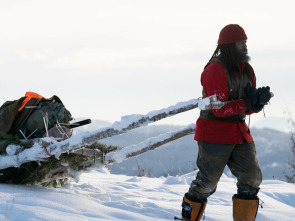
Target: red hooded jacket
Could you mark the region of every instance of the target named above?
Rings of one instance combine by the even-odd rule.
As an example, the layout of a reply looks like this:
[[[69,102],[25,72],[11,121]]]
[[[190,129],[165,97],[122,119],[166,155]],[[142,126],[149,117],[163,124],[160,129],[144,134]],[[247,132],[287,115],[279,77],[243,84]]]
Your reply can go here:
[[[248,127],[245,122],[233,122],[214,120],[206,120],[199,117],[196,123],[195,136],[194,140],[208,143],[223,144],[242,144],[244,140],[248,143],[252,141],[253,137],[248,130]],[[218,100],[223,101],[228,101],[228,90],[227,75],[222,65],[217,62],[212,62],[205,68],[201,76],[201,83],[206,96],[217,95]],[[238,114],[245,112],[248,115],[254,112],[247,110],[247,108],[244,100],[237,100],[229,103],[225,105],[220,109],[212,109],[215,116],[218,117],[225,117]],[[253,70],[251,66],[250,66],[253,73],[253,80],[252,84],[255,88],[256,84],[256,78]],[[241,74],[245,66],[245,65],[242,61],[241,64]]]

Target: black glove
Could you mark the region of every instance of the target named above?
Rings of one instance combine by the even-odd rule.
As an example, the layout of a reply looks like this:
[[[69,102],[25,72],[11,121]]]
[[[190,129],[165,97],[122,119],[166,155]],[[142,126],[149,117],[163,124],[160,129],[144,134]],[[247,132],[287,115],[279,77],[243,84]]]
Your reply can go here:
[[[248,81],[247,85],[244,90],[245,90],[245,97],[243,98],[245,101],[247,107],[252,110],[252,108],[256,105],[258,100],[257,93],[257,89],[255,87],[251,86],[251,85]]]
[[[259,112],[264,106],[264,104],[259,104],[258,101],[258,90],[254,87],[248,82],[246,87],[245,88],[245,97],[243,99],[245,100],[246,106],[247,106],[249,110],[251,110],[255,112]],[[263,90],[265,90],[264,88]]]
[[[251,111],[257,112],[261,111],[263,109],[264,105],[259,104],[255,104],[251,109],[249,108],[247,109],[253,110]]]
[[[261,105],[264,105],[268,103],[271,97],[270,88],[269,86],[265,87],[259,88],[257,90],[257,103]]]

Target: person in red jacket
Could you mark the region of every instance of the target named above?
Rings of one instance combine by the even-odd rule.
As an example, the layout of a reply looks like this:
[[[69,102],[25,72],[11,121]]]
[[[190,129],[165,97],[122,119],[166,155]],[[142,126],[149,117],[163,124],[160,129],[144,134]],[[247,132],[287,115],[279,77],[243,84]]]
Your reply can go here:
[[[227,164],[233,175],[237,177],[237,193],[233,197],[233,214],[234,220],[254,220],[258,209],[259,200],[257,196],[262,179],[262,175],[256,155],[256,150],[252,135],[245,121],[245,116],[261,111],[263,107],[271,98],[270,87],[264,87],[256,89],[256,77],[253,69],[249,63],[250,58],[247,49],[247,37],[243,28],[236,24],[231,24],[224,27],[219,34],[218,44],[216,49],[201,75],[201,83],[203,87],[203,97],[208,97],[215,94],[219,100],[227,103],[219,109],[202,110],[196,123],[195,136],[199,149],[197,163],[199,170],[197,174],[196,179],[192,181],[189,190],[184,196],[182,206],[182,220],[200,220],[207,204],[207,198],[216,191],[217,184]]]

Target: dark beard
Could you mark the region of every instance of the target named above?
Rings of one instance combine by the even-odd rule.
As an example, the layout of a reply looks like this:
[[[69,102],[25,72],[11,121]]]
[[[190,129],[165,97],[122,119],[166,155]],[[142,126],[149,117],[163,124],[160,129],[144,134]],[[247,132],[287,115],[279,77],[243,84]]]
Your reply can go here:
[[[251,59],[249,55],[248,57],[248,53],[247,49],[243,50],[238,52],[238,56],[240,60],[246,63],[250,63],[249,62]]]

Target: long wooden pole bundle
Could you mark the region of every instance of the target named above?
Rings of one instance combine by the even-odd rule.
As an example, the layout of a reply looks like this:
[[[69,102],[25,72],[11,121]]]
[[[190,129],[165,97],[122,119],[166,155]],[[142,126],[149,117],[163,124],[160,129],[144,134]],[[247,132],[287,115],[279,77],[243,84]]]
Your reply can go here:
[[[9,167],[17,167],[22,164],[31,161],[36,161],[44,159],[49,157],[47,151],[51,155],[59,155],[65,152],[77,149],[84,145],[87,145],[102,139],[110,137],[127,132],[128,131],[153,122],[187,111],[197,108],[200,104],[202,107],[210,104],[211,101],[215,101],[212,96],[206,100],[198,99],[193,99],[186,102],[182,102],[170,107],[156,111],[152,111],[145,115],[138,115],[122,117],[122,120],[119,122],[115,122],[111,127],[105,128],[92,132],[86,132],[78,136],[74,136],[71,138],[61,142],[57,142],[46,147],[46,152],[43,145],[35,143],[33,147],[24,150],[17,155],[9,156],[0,156],[0,170]],[[132,116],[132,121],[127,120]]]

